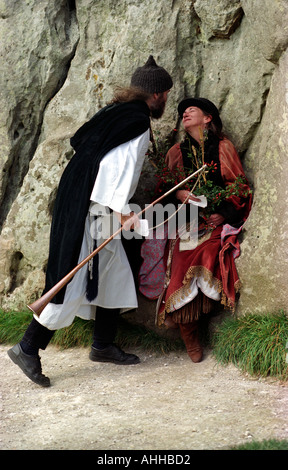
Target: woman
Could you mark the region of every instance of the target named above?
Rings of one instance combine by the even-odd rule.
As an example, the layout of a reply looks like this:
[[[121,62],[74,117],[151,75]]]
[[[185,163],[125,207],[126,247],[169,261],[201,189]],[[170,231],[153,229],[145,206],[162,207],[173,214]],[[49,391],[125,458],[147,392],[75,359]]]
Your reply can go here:
[[[193,362],[201,362],[203,355],[203,349],[200,343],[198,333],[198,323],[201,315],[211,312],[219,302],[234,309],[236,294],[239,288],[239,281],[234,260],[239,254],[238,234],[249,213],[251,205],[251,196],[240,160],[234,146],[222,133],[222,122],[217,108],[212,102],[204,98],[187,98],[179,104],[178,109],[186,134],[183,141],[174,145],[166,154],[166,163],[171,173],[184,168],[190,168],[190,173],[198,168],[197,155],[201,154],[204,161],[212,170],[204,177],[209,180],[213,188],[218,187],[222,190],[231,188],[231,194],[213,207],[209,215],[209,203],[203,218],[199,217],[198,226],[198,240],[196,248],[186,250],[179,236],[168,242],[162,261],[166,271],[163,289],[158,301],[157,312],[157,324],[179,328],[188,353]],[[147,294],[147,279],[153,279],[152,271],[146,270],[148,247],[154,240],[146,240],[142,247],[143,264],[140,271],[140,292],[153,299],[153,294]],[[182,203],[189,203],[189,199],[195,200],[187,188],[176,191],[176,198]],[[235,190],[234,184],[238,177],[242,177],[241,190]]]

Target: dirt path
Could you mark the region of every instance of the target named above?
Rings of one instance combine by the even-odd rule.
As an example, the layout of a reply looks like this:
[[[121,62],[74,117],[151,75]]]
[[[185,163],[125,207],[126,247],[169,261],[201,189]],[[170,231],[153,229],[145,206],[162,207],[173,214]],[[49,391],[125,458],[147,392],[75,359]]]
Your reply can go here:
[[[240,373],[234,366],[223,367],[218,365],[208,351],[202,364],[193,364],[184,352],[162,356],[140,352],[141,364],[134,366],[121,366],[93,363],[88,359],[89,349],[79,348],[62,351],[51,345],[42,354],[43,372],[50,377],[52,386],[46,390],[30,382],[6,355],[8,347],[1,345],[0,350],[0,449],[5,450],[161,450],[169,449],[180,450],[218,450],[252,440],[276,439],[288,439],[288,387],[275,381],[253,379]]]

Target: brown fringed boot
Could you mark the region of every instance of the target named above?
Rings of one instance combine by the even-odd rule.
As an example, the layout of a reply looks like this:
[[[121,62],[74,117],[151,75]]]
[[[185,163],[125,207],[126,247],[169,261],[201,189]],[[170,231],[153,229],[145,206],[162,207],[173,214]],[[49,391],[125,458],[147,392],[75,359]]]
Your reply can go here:
[[[196,363],[201,362],[203,355],[203,349],[201,345],[199,340],[198,327],[198,321],[194,321],[189,323],[181,323],[179,324],[181,335],[186,347],[187,352],[192,361]]]

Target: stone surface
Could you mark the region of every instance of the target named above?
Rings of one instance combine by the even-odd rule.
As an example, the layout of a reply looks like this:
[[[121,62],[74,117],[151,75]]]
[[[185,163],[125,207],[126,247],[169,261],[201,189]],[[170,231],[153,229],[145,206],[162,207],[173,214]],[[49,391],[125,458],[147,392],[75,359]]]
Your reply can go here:
[[[255,184],[255,192],[253,208],[245,225],[245,236],[241,246],[242,254],[237,265],[243,285],[238,309],[244,313],[250,311],[269,312],[281,309],[287,310],[288,305],[287,290],[288,281],[287,270],[288,248],[287,239],[288,235],[287,204],[288,191],[287,186],[288,165],[287,158],[288,128],[288,80],[287,76],[288,64],[288,52],[286,51],[282,56],[279,62],[279,66],[274,74],[269,95],[261,125],[247,153],[248,171]]]
[[[256,2],[252,0],[241,0],[241,4],[245,14],[251,26],[251,31],[253,35],[256,47],[260,49],[267,60],[277,63],[283,52],[287,49],[288,43],[288,25],[287,21],[288,13],[288,5],[286,0],[263,0],[260,2]]]
[[[211,1],[196,0],[194,3],[194,8],[196,13],[201,21],[200,28],[202,33],[206,39],[210,39],[214,36],[220,38],[229,38],[237,28],[243,15],[243,11],[239,0],[209,0]]]
[[[28,169],[29,162],[32,158],[38,145],[44,111],[47,104],[63,85],[78,38],[78,33],[75,24],[75,15],[68,9],[66,0],[39,1],[29,0],[22,2],[12,0],[6,1],[2,0],[0,4],[0,49],[1,71],[0,116],[1,173],[0,186],[0,202],[1,206],[0,223],[4,221],[12,204],[18,193]]]

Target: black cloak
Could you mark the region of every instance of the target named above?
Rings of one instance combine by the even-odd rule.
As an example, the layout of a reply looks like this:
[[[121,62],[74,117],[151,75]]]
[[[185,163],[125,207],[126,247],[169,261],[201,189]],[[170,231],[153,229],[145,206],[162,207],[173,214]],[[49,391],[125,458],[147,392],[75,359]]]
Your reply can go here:
[[[134,102],[111,104],[102,109],[80,128],[72,138],[70,142],[75,151],[75,153],[65,169],[60,181],[54,207],[51,227],[49,253],[46,276],[46,282],[43,294],[48,291],[77,265],[83,238],[86,218],[90,204],[90,197],[97,175],[101,159],[112,149],[144,133],[150,127],[150,111],[148,105],[141,101],[132,101]],[[63,303],[66,287],[65,285],[54,297],[51,302],[57,304]]]

